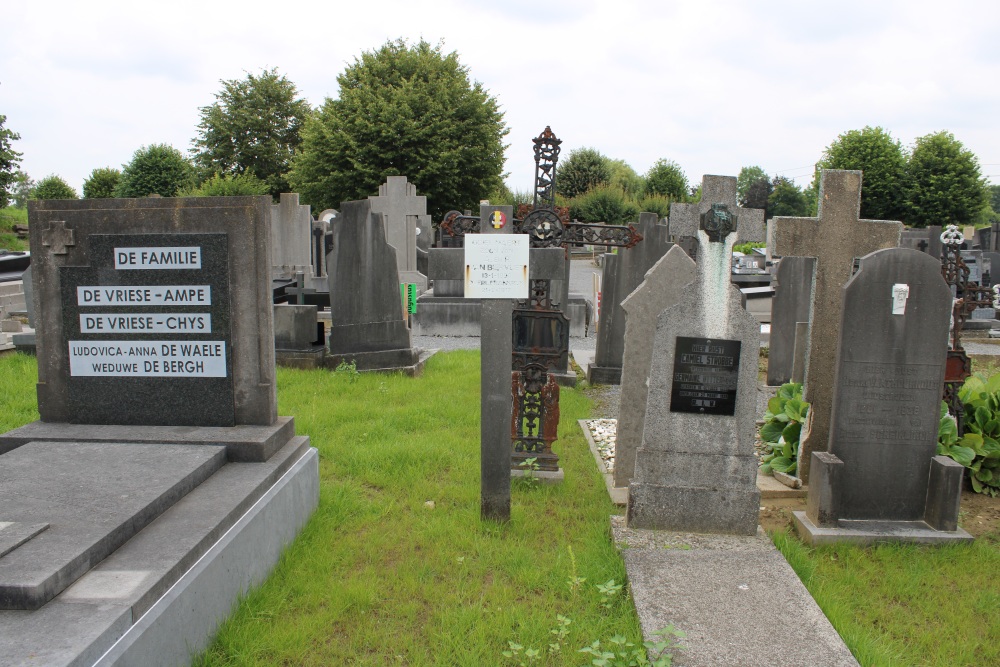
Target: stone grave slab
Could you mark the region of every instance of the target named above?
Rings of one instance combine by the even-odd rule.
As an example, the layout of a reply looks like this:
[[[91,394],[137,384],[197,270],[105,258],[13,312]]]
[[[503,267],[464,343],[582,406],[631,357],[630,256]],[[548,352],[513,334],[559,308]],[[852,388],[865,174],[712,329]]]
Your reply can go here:
[[[812,284],[815,260],[809,257],[788,257],[780,260],[774,279],[774,295],[772,305],[771,325],[768,356],[767,385],[779,386],[792,380],[795,348],[796,325],[800,322],[808,322],[811,306]]]
[[[368,197],[372,212],[381,213],[387,242],[395,249],[399,279],[403,282],[418,284],[418,290],[422,292],[427,289],[427,277],[418,270],[418,254],[425,253],[429,247],[430,217],[426,211],[426,196],[417,196],[415,185],[407,182],[407,176],[389,176],[386,182],[379,186],[378,195]]]
[[[387,242],[381,214],[372,212],[370,200],[341,202],[341,216],[332,221],[334,245],[328,257],[331,321],[328,339],[329,355],[324,363],[333,369],[343,362],[354,362],[359,370],[389,370],[416,366],[420,360],[420,351],[412,347],[410,330],[404,317],[400,291],[395,249]]]
[[[813,453],[813,472],[807,511],[795,513],[796,525],[807,541],[825,541],[813,528],[852,529],[854,540],[867,531],[872,542],[917,535],[915,541],[930,542],[939,534],[942,540],[971,539],[967,533],[956,531],[963,467],[935,454],[952,303],[951,290],[940,274],[940,263],[929,255],[909,249],[891,247],[862,257],[858,271],[844,287],[840,343],[838,347],[828,450]]]
[[[670,249],[647,273],[644,281],[621,302],[626,317],[622,379],[622,395],[618,414],[615,464],[613,474],[615,487],[627,489],[634,470],[635,454],[641,443],[648,396],[648,381],[653,352],[653,338],[657,316],[666,309],[678,303],[696,278],[696,265],[678,245]]]
[[[588,381],[592,383],[611,384],[620,384],[621,380],[625,338],[625,313],[620,303],[636,289],[644,279],[647,272],[673,245],[668,240],[668,229],[665,221],[659,221],[656,213],[640,213],[637,229],[644,240],[631,248],[620,248],[617,254],[604,254],[602,285],[603,291],[603,303],[598,330],[594,363],[587,367]]]
[[[818,218],[773,217],[774,253],[780,256],[817,257],[813,287],[808,353],[805,370],[804,399],[811,404],[809,420],[801,440],[798,468],[799,477],[808,483],[811,452],[825,450],[829,434],[837,343],[840,336],[841,288],[851,276],[855,259],[880,249],[898,247],[902,225],[898,222],[860,219],[861,171],[825,170],[821,173]]]
[[[51,526],[46,530],[0,558],[0,609],[35,609],[43,605],[157,517],[161,513],[225,464],[224,447],[69,442],[33,442],[3,455],[0,467],[0,505],[5,518],[26,523],[43,517]]]

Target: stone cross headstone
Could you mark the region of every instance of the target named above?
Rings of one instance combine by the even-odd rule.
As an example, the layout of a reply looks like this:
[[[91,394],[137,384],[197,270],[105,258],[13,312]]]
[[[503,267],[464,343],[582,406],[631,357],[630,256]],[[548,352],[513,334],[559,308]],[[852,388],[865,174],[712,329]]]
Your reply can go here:
[[[714,176],[704,176],[700,203],[690,204],[675,203],[671,205],[668,226],[670,239],[676,240],[686,237],[698,237],[699,217],[711,203],[725,203],[730,211],[738,212],[740,221],[735,244],[750,242],[765,242],[765,231],[764,211],[760,209],[744,208],[738,207],[736,186],[728,177]]]
[[[622,380],[622,369],[625,340],[625,312],[622,307],[622,301],[637,288],[644,279],[647,272],[673,245],[668,240],[666,221],[659,221],[656,213],[640,213],[637,230],[644,240],[633,247],[620,249],[617,254],[604,254],[602,285],[603,289],[603,300],[597,336],[595,359],[587,368],[588,381],[592,383],[611,384],[620,384]]]
[[[754,450],[759,323],[743,306],[743,297],[730,278],[732,251],[741,212],[735,206],[736,177],[704,177],[703,193],[709,194],[698,230],[697,273],[693,289],[686,289],[680,302],[659,313],[653,338],[648,395],[641,445],[636,453],[635,467],[630,486],[626,520],[630,527],[750,535],[756,533],[760,495],[756,486],[757,460]],[[719,192],[730,193],[731,208],[712,197]]]
[[[857,541],[912,538],[916,541],[933,541],[935,531],[951,532],[950,538],[969,536],[956,533],[963,467],[947,457],[936,456],[941,390],[944,377],[952,296],[936,259],[912,249],[889,248],[862,257],[859,270],[842,289],[843,304],[841,334],[836,353],[836,370],[828,448],[813,452],[808,511],[795,513],[796,524],[809,542],[848,538]]]
[[[773,222],[775,255],[816,257],[813,286],[809,350],[806,363],[804,397],[811,405],[808,422],[800,443],[798,475],[808,483],[810,455],[812,451],[824,449],[828,438],[835,366],[835,352],[840,335],[841,288],[851,276],[855,259],[880,249],[898,246],[902,225],[898,222],[859,219],[862,176],[860,171],[824,170],[821,175],[818,218],[774,217]]]
[[[328,343],[330,355],[326,363],[335,367],[341,363],[354,361],[358,370],[411,368],[418,364],[420,353],[412,345],[411,334],[403,312],[396,261],[396,252],[386,239],[381,214],[372,211],[370,200],[342,202],[340,216],[331,222],[333,233],[333,248],[328,258],[331,322]]]
[[[768,357],[767,384],[771,386],[779,386],[791,380],[795,354],[796,326],[798,322],[808,322],[811,300],[815,260],[809,257],[788,257],[780,260],[773,281],[775,291],[772,303],[772,310]]]
[[[415,185],[407,182],[407,176],[389,176],[384,184],[380,185],[378,195],[369,197],[372,212],[382,214],[386,240],[396,251],[397,268],[400,280],[407,283],[416,283],[421,292],[427,289],[427,277],[418,270],[417,262],[419,247],[425,243],[418,238],[426,230],[430,231],[430,218],[426,211],[426,196],[417,196]]]
[[[621,397],[618,417],[613,478],[615,487],[628,488],[634,469],[635,453],[641,443],[648,395],[648,381],[653,352],[653,336],[658,315],[681,300],[687,290],[695,288],[692,283],[696,276],[695,265],[679,246],[672,246],[645,275],[645,280],[620,303],[625,314],[624,350],[621,378]]]

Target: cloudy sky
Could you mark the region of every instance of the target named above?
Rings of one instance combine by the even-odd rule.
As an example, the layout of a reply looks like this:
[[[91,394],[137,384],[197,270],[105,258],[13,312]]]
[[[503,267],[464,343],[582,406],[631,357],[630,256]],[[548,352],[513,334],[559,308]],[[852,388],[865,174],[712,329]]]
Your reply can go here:
[[[530,140],[548,125],[563,141],[564,156],[575,147],[591,146],[643,173],[660,157],[677,161],[693,183],[704,174],[736,175],[742,166],[755,164],[805,185],[824,148],[844,131],[879,124],[907,146],[917,137],[945,128],[979,157],[983,174],[1000,184],[1000,4],[993,0],[870,0],[815,3],[801,0],[548,0],[469,0],[333,2],[176,0],[168,3],[100,0],[43,0],[4,4],[4,45],[0,52],[0,113],[22,138],[14,146],[24,154],[22,166],[35,180],[55,172],[79,190],[93,168],[126,164],[139,146],[166,142],[186,152],[195,136],[199,107],[211,104],[223,81],[276,66],[314,107],[338,93],[336,77],[361,54],[396,38],[442,42],[499,101],[509,128],[506,169],[508,186],[524,191],[531,188],[534,167]]]

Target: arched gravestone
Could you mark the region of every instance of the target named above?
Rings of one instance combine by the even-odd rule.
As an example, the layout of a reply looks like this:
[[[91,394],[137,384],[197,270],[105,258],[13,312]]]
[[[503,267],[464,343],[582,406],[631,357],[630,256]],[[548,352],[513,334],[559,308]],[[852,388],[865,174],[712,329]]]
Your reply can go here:
[[[841,333],[836,357],[828,451],[812,453],[812,474],[807,511],[794,513],[797,528],[810,543],[844,540],[863,542],[894,540],[928,542],[971,538],[965,532],[956,530],[963,468],[951,459],[935,455],[952,303],[951,291],[941,275],[939,261],[913,249],[890,248],[863,256],[858,271],[842,289]]]

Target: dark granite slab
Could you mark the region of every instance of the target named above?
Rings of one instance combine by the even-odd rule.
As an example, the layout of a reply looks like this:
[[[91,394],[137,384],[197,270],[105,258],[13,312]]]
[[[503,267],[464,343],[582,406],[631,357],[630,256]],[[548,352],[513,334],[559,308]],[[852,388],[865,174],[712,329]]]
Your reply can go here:
[[[27,523],[50,522],[49,529],[0,558],[0,609],[36,609],[49,601],[226,463],[224,447],[192,447],[126,443],[32,442],[0,457],[0,506],[10,520]]]

